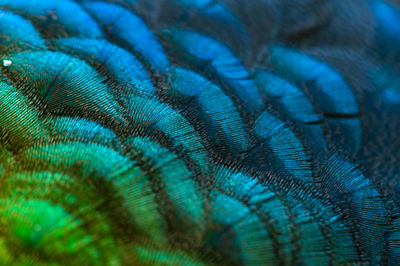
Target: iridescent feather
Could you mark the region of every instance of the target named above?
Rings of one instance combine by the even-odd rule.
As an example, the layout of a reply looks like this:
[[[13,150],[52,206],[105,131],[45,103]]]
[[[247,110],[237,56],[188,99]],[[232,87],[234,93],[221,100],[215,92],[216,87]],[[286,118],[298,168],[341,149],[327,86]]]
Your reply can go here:
[[[0,0],[0,265],[400,265],[400,70],[398,65],[400,38],[400,4],[394,0],[258,0]]]

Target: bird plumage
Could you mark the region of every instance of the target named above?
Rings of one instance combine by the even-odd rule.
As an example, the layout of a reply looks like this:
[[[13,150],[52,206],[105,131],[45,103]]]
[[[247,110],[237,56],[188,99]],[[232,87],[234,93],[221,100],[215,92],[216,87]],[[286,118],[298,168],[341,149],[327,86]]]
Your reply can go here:
[[[373,0],[364,1],[322,0],[292,1],[188,0],[0,0],[0,233],[0,265],[366,265],[396,265],[400,263],[400,140],[400,85],[398,64],[400,35],[400,9],[397,1]]]

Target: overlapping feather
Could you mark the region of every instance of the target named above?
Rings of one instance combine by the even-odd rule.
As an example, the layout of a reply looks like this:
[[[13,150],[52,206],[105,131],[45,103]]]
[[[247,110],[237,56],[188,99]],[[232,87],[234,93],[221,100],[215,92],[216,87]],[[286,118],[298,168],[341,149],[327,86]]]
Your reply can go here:
[[[397,135],[400,130],[399,70],[397,65],[400,15],[397,5],[383,0],[355,1],[348,5],[339,0],[271,1],[96,0],[0,0],[0,137],[0,264],[5,265],[301,265],[373,264],[394,265],[400,263],[399,195],[400,191],[400,143]]]

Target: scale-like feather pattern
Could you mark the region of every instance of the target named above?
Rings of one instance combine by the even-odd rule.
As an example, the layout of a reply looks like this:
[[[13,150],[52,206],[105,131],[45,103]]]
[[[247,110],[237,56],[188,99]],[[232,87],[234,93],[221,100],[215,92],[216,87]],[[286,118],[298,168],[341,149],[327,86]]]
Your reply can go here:
[[[345,1],[341,0],[255,0],[0,0],[0,265],[398,265],[400,261],[400,105],[399,53],[400,31],[400,4],[394,0]]]

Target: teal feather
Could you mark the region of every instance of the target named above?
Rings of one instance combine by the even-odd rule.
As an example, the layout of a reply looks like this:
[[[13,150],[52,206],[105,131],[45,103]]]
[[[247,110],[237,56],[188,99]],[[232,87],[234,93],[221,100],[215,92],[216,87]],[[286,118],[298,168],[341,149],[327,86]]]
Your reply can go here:
[[[337,0],[264,0],[256,1],[234,0],[0,0],[0,265],[398,265],[400,261],[400,163],[400,143],[397,136],[400,129],[398,49],[399,3],[393,0],[355,0],[348,3]]]

